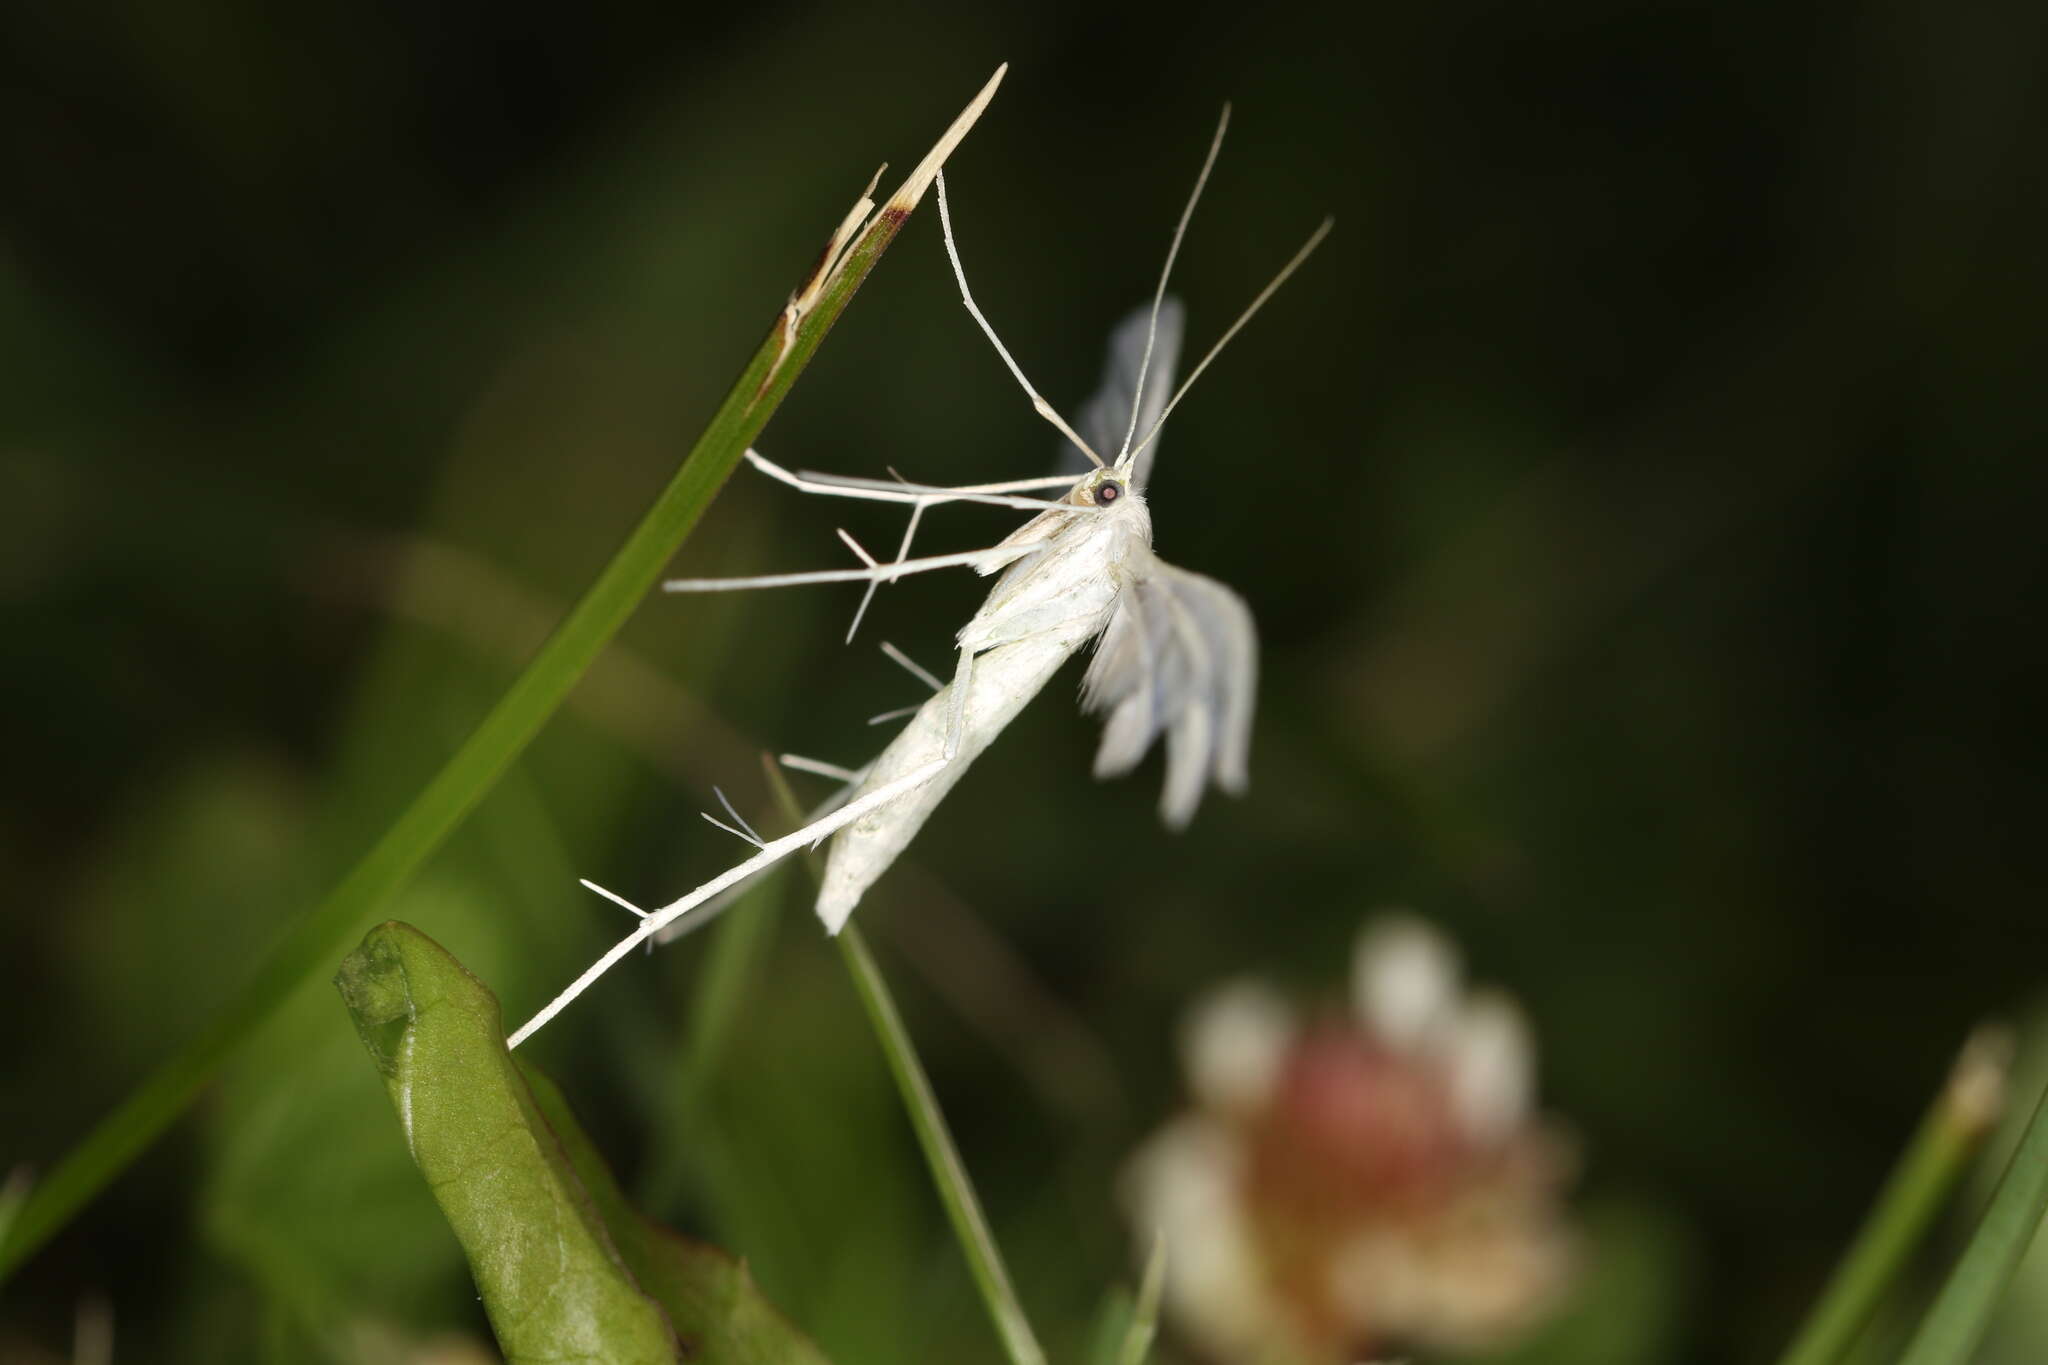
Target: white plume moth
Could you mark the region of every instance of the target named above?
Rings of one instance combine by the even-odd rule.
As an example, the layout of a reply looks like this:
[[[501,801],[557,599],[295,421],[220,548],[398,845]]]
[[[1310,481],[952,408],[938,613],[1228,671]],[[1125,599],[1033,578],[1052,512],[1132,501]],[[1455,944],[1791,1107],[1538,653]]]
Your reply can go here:
[[[749,449],[752,466],[804,493],[907,505],[911,516],[894,560],[879,561],[841,530],[862,567],[739,578],[670,580],[670,592],[728,591],[843,582],[869,584],[848,634],[850,640],[880,583],[956,566],[999,577],[982,606],[957,634],[954,678],[943,684],[886,644],[882,648],[935,689],[878,758],[860,771],[785,755],[785,764],[842,779],[846,788],[819,818],[774,842],[763,841],[727,806],[739,827],[705,816],[757,848],[752,858],[659,911],[647,912],[589,882],[584,883],[641,917],[641,925],[508,1041],[514,1047],[638,943],[673,936],[705,922],[741,883],[793,851],[835,835],[815,909],[829,933],[838,933],[866,891],[892,864],[969,766],[1075,651],[1101,637],[1081,687],[1083,708],[1108,715],[1094,767],[1098,778],[1124,774],[1164,735],[1167,758],[1161,817],[1173,829],[1186,825],[1210,782],[1233,794],[1244,789],[1256,678],[1256,640],[1251,611],[1237,594],[1213,580],[1166,563],[1153,552],[1151,518],[1144,494],[1164,421],[1202,371],[1318,245],[1333,225],[1326,219],[1216,342],[1177,390],[1171,384],[1182,333],[1181,307],[1165,293],[1175,258],[1228,126],[1227,106],[1179,221],[1153,299],[1113,333],[1105,385],[1071,425],[1034,389],[975,303],[955,241],[943,170],[935,175],[944,240],[964,304],[1041,416],[1054,425],[1085,464],[1074,473],[953,487],[791,472]],[[1034,517],[993,547],[911,559],[910,545],[926,508],[958,501],[1034,511]]]

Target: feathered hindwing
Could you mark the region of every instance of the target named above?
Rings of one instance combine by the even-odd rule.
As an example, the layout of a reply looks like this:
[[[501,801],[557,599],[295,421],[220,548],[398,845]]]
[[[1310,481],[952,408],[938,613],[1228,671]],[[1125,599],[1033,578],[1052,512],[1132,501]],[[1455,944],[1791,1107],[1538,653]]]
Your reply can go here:
[[[1143,440],[1160,417],[1172,390],[1184,328],[1184,311],[1179,299],[1169,296],[1162,301],[1150,363],[1146,368],[1144,401],[1139,407],[1134,430],[1131,419],[1150,321],[1149,304],[1128,314],[1111,333],[1102,385],[1076,412],[1077,431],[1104,460],[1114,460],[1130,430],[1133,442]],[[1062,445],[1059,469],[1079,476],[1093,467],[1079,449],[1068,443]],[[1158,446],[1156,439],[1138,456],[1132,480],[1141,490],[1147,485]]]
[[[1244,790],[1256,683],[1256,634],[1250,609],[1236,593],[1212,579],[1168,565],[1154,557],[1127,584],[1083,681],[1083,708],[1109,714],[1094,769],[1098,777],[1120,776],[1135,766],[1163,730],[1166,735],[1167,769],[1160,814],[1168,826],[1178,829],[1191,820],[1208,780],[1234,795]]]

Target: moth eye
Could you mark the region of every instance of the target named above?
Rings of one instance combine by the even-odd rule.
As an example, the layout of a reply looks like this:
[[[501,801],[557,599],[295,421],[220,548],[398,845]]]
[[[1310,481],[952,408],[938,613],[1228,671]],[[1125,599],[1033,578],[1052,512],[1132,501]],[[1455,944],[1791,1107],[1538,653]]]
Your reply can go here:
[[[1122,490],[1119,484],[1113,481],[1106,481],[1096,490],[1096,499],[1098,503],[1106,505],[1115,501],[1121,494]]]

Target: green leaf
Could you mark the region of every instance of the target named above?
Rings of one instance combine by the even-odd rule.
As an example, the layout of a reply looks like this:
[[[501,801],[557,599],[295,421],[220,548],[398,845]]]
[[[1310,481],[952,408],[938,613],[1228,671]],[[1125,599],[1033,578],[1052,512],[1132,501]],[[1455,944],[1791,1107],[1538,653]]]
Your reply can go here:
[[[834,233],[824,255],[803,279],[678,470],[604,570],[469,737],[321,903],[295,922],[256,969],[248,985],[226,1001],[185,1047],[161,1064],[35,1187],[0,1243],[2,1281],[162,1133],[249,1033],[264,1025],[294,990],[314,977],[477,805],[557,709],[597,655],[622,627],[808,363],[818,346],[914,208],[945,158],[970,129],[1004,74],[1001,67],[890,199],[877,208],[865,197]]]
[[[518,1065],[609,1232],[617,1251],[644,1290],[662,1304],[694,1363],[745,1365],[825,1365],[824,1355],[759,1293],[744,1262],[721,1249],[682,1236],[633,1210],[611,1173],[580,1128],[557,1086],[522,1059]]]
[[[636,1285],[535,1098],[504,1049],[502,1019],[496,998],[426,935],[396,922],[377,927],[344,962],[335,980],[399,1114],[413,1158],[463,1247],[498,1341],[509,1362],[579,1358],[651,1365],[677,1360],[681,1348],[661,1308]]]
[[[410,926],[391,922],[372,931],[344,963],[335,980],[400,1116],[412,1155],[464,1250],[500,1345],[510,1362],[573,1358],[632,1363],[689,1360],[707,1365],[824,1365],[823,1355],[759,1295],[743,1263],[719,1250],[678,1236],[633,1211],[551,1080],[506,1053],[501,1012],[494,996],[431,939]]]

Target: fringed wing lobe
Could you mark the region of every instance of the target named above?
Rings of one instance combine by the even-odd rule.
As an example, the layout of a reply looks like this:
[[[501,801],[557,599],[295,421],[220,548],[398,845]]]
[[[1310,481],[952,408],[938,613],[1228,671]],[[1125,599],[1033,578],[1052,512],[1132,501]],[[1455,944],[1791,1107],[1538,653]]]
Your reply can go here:
[[[1114,461],[1132,427],[1131,421],[1150,318],[1150,305],[1135,309],[1120,322],[1111,334],[1101,386],[1076,413],[1076,429],[1104,460]],[[1158,421],[1171,394],[1184,330],[1184,309],[1178,298],[1167,296],[1162,302],[1150,363],[1145,367],[1144,400],[1138,407],[1133,443],[1144,438]],[[1072,444],[1064,444],[1058,469],[1081,476],[1092,466]],[[1158,445],[1156,439],[1138,458],[1132,480],[1139,489],[1146,488]]]
[[[1162,732],[1166,734],[1167,770],[1160,815],[1170,828],[1187,825],[1209,780],[1233,795],[1244,790],[1256,683],[1256,634],[1250,610],[1239,596],[1219,582],[1152,559],[1126,586],[1083,681],[1083,707],[1109,713],[1094,769],[1098,777],[1118,776],[1134,767]]]

